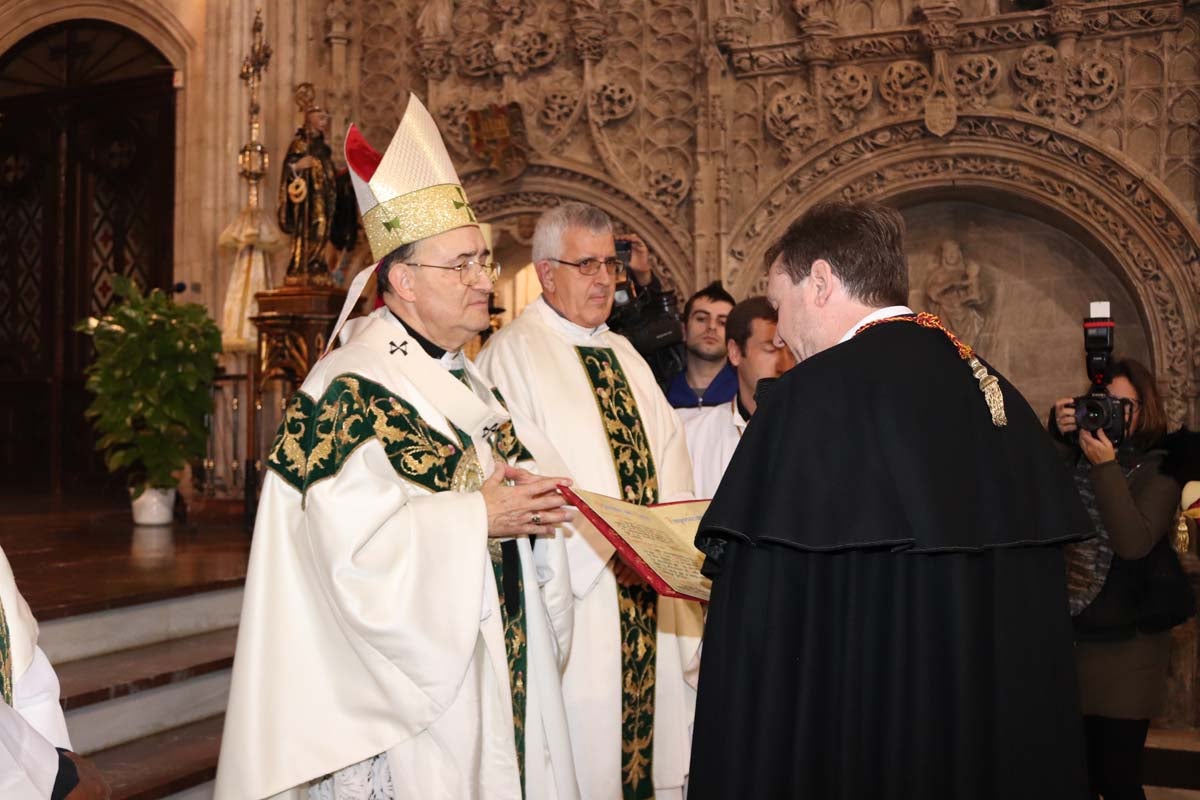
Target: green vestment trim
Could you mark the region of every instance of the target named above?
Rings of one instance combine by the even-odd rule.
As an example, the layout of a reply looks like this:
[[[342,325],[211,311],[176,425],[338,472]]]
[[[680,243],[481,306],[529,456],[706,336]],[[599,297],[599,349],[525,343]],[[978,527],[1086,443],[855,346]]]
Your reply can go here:
[[[527,655],[526,619],[525,615],[523,577],[520,573],[519,557],[511,558],[509,566],[517,570],[516,590],[512,608],[505,590],[505,564],[499,546],[490,547],[497,589],[499,593],[512,700],[514,736],[523,797],[525,796],[525,785],[524,780]],[[489,540],[489,544],[499,545],[498,540]],[[518,555],[513,547],[512,556]]]
[[[618,584],[618,593],[622,654],[622,800],[648,800],[654,797],[652,773],[655,672],[656,664],[657,595],[650,586],[623,587]],[[581,363],[595,393],[597,405],[612,454],[614,468],[626,501],[643,505],[654,504],[658,498],[658,480],[647,436],[631,387],[612,349],[577,347]]]
[[[514,737],[522,793],[525,797],[524,780],[527,654],[526,627],[523,580],[515,540],[509,548],[509,566],[516,569],[516,578],[511,593],[506,591],[503,547],[508,544],[489,538],[489,549],[497,587],[502,618],[512,702]],[[506,422],[498,428],[493,440],[496,452],[506,460],[515,456],[517,461],[533,459],[517,438],[511,422]],[[450,370],[452,375],[470,388],[465,370]],[[497,389],[493,388],[493,392],[499,402],[505,404]],[[460,437],[464,442],[468,438],[460,432]]]
[[[354,374],[343,374],[334,379],[318,401],[299,391],[290,401],[267,459],[267,467],[302,493],[321,480],[334,476],[357,447],[373,439],[380,442],[398,475],[433,492],[448,491],[470,438],[460,430],[456,441],[425,423],[413,406],[378,383]],[[510,422],[505,422],[495,433],[494,448],[504,458],[528,458],[528,452],[517,438]]]
[[[13,678],[10,633],[2,603],[0,603],[0,693],[2,693],[4,702],[11,706],[13,702]]]

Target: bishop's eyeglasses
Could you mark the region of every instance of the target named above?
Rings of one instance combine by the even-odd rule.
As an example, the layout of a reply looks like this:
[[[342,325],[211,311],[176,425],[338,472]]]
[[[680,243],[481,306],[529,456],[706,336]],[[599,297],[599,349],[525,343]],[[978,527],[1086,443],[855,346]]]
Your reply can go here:
[[[438,265],[404,262],[407,266],[439,269],[446,270],[454,270],[459,273],[460,281],[467,286],[473,286],[479,279],[481,275],[486,276],[490,282],[496,282],[501,272],[501,264],[497,261],[482,261],[475,259],[470,259],[460,264],[454,265]]]
[[[610,275],[618,278],[624,275],[626,268],[625,262],[615,256],[607,258],[586,258],[576,262],[568,261],[556,258],[546,259],[556,263],[577,268],[582,276],[594,276],[604,267]]]

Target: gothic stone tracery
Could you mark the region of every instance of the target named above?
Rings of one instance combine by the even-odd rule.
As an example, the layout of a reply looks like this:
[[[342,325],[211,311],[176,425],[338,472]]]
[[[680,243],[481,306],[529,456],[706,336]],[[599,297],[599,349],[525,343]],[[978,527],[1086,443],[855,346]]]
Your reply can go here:
[[[683,291],[719,276],[741,293],[754,286],[764,243],[816,197],[879,197],[907,203],[904,187],[919,187],[921,197],[954,196],[964,185],[986,184],[1001,195],[1046,204],[1080,227],[1142,304],[1153,354],[1170,392],[1173,416],[1199,423],[1196,369],[1185,348],[1200,332],[1190,297],[1198,290],[1195,217],[1200,174],[1200,70],[1195,13],[1178,0],[1060,3],[1033,11],[1002,13],[996,0],[748,0],[696,4],[673,0],[434,0],[410,4],[363,0],[361,118],[371,130],[390,131],[407,89],[424,92],[449,137],[465,179],[496,215],[521,204],[537,186],[550,197],[588,197],[661,243],[661,259]],[[468,113],[490,103],[519,105],[528,137],[530,168],[515,180],[492,173],[471,146]]]

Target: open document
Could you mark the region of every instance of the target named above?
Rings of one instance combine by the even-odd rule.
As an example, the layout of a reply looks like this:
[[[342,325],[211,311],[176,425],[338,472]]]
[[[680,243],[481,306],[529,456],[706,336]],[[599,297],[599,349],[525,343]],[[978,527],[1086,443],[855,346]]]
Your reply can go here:
[[[705,555],[695,548],[694,541],[700,520],[709,505],[709,499],[645,506],[637,505],[604,495],[560,486],[561,492],[570,504],[576,507],[614,546],[624,561],[636,570],[658,593],[663,595],[707,602],[711,592],[711,581],[699,572]]]

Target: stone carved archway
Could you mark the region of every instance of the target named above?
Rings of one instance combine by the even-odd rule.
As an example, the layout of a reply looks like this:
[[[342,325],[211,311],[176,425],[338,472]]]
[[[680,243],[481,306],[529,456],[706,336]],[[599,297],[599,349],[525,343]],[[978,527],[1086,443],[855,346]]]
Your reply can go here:
[[[1165,390],[1168,414],[1174,422],[1200,423],[1196,400],[1200,393],[1200,307],[1200,226],[1177,206],[1166,186],[1124,157],[1078,131],[1048,125],[1044,120],[1023,114],[979,112],[960,116],[951,134],[935,139],[919,118],[907,119],[845,135],[812,150],[763,194],[765,199],[733,230],[726,279],[736,295],[746,294],[761,275],[762,254],[794,218],[813,204],[832,199],[897,201],[911,195],[938,192],[984,191],[1003,194],[1056,212],[1117,270],[1141,307],[1156,371]]]
[[[464,187],[480,220],[492,222],[524,214],[536,214],[565,201],[576,200],[593,205],[609,214],[617,226],[637,233],[645,240],[659,267],[669,275],[681,297],[687,297],[693,292],[695,275],[686,243],[679,240],[675,232],[664,225],[642,201],[613,185],[607,178],[562,167],[535,164],[529,166],[518,180],[501,184],[486,173],[475,173],[464,176]]]

